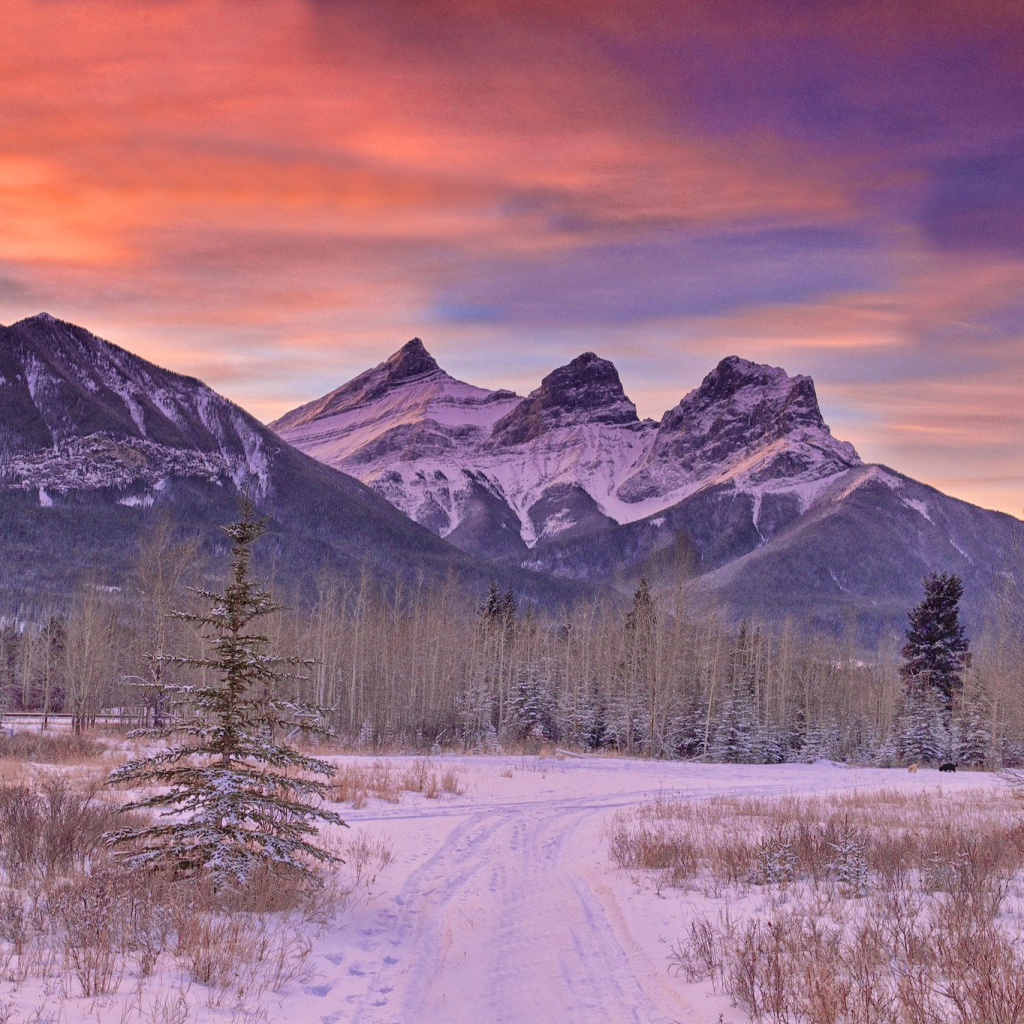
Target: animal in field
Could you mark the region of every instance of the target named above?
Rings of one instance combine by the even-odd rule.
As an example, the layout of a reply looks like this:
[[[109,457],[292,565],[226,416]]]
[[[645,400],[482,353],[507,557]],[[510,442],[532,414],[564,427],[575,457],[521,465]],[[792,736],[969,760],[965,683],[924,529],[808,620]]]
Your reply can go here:
[[[907,769],[909,773],[913,774],[918,772],[919,766],[918,762],[909,764]]]
[[[956,764],[951,762],[947,762],[939,765],[939,772],[956,772],[957,768]]]

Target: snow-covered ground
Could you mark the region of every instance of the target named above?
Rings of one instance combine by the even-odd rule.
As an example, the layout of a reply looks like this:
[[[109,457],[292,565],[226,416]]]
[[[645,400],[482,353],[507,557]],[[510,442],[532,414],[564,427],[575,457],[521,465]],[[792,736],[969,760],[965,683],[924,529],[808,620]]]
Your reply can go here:
[[[337,928],[320,939],[316,952],[320,977],[268,1010],[270,1020],[332,1024],[589,1024],[627,1022],[642,1024],[692,1024],[745,1021],[725,996],[686,983],[667,971],[671,944],[682,935],[700,897],[640,884],[609,862],[605,830],[615,811],[661,792],[696,798],[719,795],[764,795],[894,787],[954,791],[998,786],[992,775],[849,768],[832,764],[769,766],[702,765],[620,759],[442,758],[462,774],[465,794],[432,800],[408,793],[397,806],[373,801],[344,815],[351,823],[388,837],[396,854],[393,864],[376,879],[373,896],[351,908]]]
[[[679,799],[749,795],[765,796],[879,789],[981,794],[1002,785],[993,775],[851,768],[841,765],[732,766],[608,758],[467,757],[445,756],[433,759],[435,769],[455,769],[464,792],[436,796],[405,792],[397,804],[371,798],[358,808],[341,807],[352,828],[336,831],[389,843],[394,857],[369,886],[363,885],[327,928],[295,943],[298,980],[260,987],[252,965],[235,992],[200,985],[169,964],[144,981],[129,969],[110,995],[84,999],[74,980],[53,965],[46,981],[31,977],[0,992],[0,1020],[65,1023],[146,1021],[155,1024],[277,1024],[745,1024],[747,1017],[709,984],[691,983],[669,970],[671,949],[709,904],[701,892],[663,888],[610,863],[607,831],[616,812],[659,796]],[[373,757],[336,757],[339,767],[374,763]],[[390,757],[396,778],[412,765],[413,758]],[[277,976],[290,976],[285,963]]]

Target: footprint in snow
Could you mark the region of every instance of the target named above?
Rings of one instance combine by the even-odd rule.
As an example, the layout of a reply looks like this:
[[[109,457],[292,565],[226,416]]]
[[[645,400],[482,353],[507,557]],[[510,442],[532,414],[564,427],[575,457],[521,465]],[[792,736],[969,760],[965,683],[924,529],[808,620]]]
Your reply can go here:
[[[313,996],[322,997],[327,996],[333,987],[331,984],[323,984],[321,985],[305,986],[303,989],[304,994]]]

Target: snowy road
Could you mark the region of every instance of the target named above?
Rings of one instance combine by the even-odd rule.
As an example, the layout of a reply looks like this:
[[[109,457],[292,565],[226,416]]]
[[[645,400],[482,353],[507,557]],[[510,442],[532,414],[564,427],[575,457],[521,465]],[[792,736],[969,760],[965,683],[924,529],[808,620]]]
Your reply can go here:
[[[377,882],[375,898],[353,909],[320,946],[323,981],[306,987],[303,997],[287,999],[288,1019],[333,1024],[587,1024],[629,1022],[640,1024],[697,1024],[718,1019],[684,1000],[679,982],[666,971],[668,946],[684,931],[685,901],[673,893],[666,900],[638,888],[608,863],[604,830],[616,808],[636,803],[662,790],[690,795],[786,793],[879,786],[964,788],[992,784],[987,776],[921,774],[817,765],[772,767],[689,765],[621,760],[554,761],[454,758],[469,787],[464,795],[439,802],[407,796],[399,806],[375,804],[346,815],[351,823],[389,836],[397,860]]]

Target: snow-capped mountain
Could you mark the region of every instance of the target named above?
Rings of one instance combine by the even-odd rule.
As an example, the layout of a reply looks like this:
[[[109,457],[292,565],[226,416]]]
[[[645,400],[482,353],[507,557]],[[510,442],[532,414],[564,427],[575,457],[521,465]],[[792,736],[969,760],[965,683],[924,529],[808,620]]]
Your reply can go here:
[[[343,576],[458,578],[478,596],[491,580],[553,606],[607,585],[627,593],[642,572],[657,585],[685,586],[693,598],[739,616],[785,617],[834,632],[853,625],[866,643],[902,623],[928,571],[954,571],[964,579],[967,620],[977,622],[991,598],[1022,572],[1011,559],[1023,523],[954,499],[883,466],[864,465],[851,445],[833,438],[820,412],[811,379],[729,356],[659,421],[639,419],[612,363],[588,352],[548,374],[528,397],[475,387],[445,374],[417,339],[356,380],[276,421],[274,432],[199,381],[166,371],[73,325],[42,314],[0,331],[0,604],[62,599],[84,574],[122,578],[130,571],[138,537],[153,514],[162,514],[222,546],[219,525],[235,517],[238,490],[248,489],[271,516],[270,537],[260,545],[279,582],[309,587],[324,570]]]
[[[525,400],[505,391],[490,392],[456,380],[441,370],[416,338],[389,359],[330,394],[279,419],[270,426],[300,449],[362,480],[418,522],[470,552],[489,555],[526,553],[539,544],[657,515],[702,488],[730,481],[738,492],[752,495],[759,512],[763,501],[791,494],[802,510],[829,478],[861,462],[851,444],[834,440],[818,409],[812,380],[733,357],[722,361],[698,388],[656,422],[639,419],[612,363],[588,352],[550,373]]]
[[[366,486],[295,449],[242,409],[197,380],[162,369],[74,325],[43,314],[0,328],[0,560],[9,571],[0,586],[38,595],[66,593],[81,572],[120,574],[128,570],[138,535],[152,509],[205,534],[212,543],[223,542],[217,526],[235,518],[238,492],[247,490],[270,517],[270,538],[260,544],[262,558],[273,562],[279,579],[309,583],[324,569],[354,576],[370,566],[378,576],[417,575],[440,579],[454,572],[482,593],[495,569],[478,563],[407,518]],[[518,585],[529,592],[528,574],[512,569]]]
[[[83,330],[44,313],[3,329],[0,357],[0,486],[38,492],[40,504],[50,505],[56,496],[108,488],[118,491],[121,503],[148,506],[173,479],[192,478],[215,484],[249,488],[258,498],[268,492],[270,463],[282,446],[255,419],[196,380],[163,370]]]
[[[692,592],[740,615],[794,616],[811,625],[843,630],[852,622],[869,641],[885,628],[900,627],[927,571],[956,571],[968,584],[966,604],[976,617],[1004,579],[1016,519],[963,503],[881,466],[865,466],[852,445],[833,437],[821,413],[811,378],[729,356],[659,421],[640,420],[612,364],[589,352],[552,371],[527,398],[474,387],[448,376],[415,338],[389,359],[332,393],[270,424],[296,446],[365,482],[407,515],[466,551],[568,579],[629,585],[641,572],[669,584],[696,577]]]

